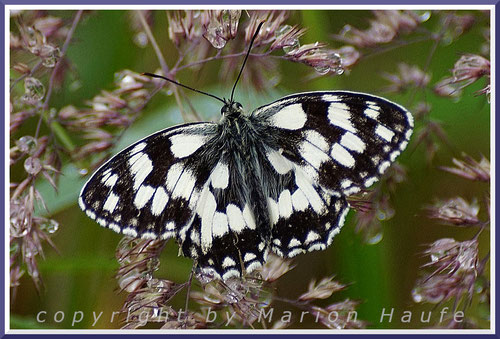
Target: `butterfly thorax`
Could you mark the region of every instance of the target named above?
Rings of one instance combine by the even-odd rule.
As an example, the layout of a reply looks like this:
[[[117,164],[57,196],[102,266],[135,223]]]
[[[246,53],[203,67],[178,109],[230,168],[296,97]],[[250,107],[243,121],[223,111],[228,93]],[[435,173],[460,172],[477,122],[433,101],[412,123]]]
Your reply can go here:
[[[222,138],[227,139],[226,142],[232,144],[229,148],[234,150],[239,149],[242,154],[246,154],[250,153],[249,147],[255,146],[253,141],[258,140],[258,136],[255,133],[255,127],[249,117],[244,111],[241,104],[237,102],[227,102],[221,109],[222,118],[219,123]]]

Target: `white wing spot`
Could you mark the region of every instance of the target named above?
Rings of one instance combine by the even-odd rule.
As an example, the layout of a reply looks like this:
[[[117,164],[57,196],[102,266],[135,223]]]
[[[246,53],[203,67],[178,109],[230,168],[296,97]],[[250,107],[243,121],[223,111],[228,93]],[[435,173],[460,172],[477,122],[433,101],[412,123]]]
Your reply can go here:
[[[113,188],[116,183],[118,180],[118,175],[116,174],[112,174],[114,175],[106,176],[106,179],[105,182],[103,177],[103,184],[107,186]]]
[[[273,149],[270,149],[266,154],[266,156],[269,161],[278,174],[283,174],[281,175],[288,173],[292,168],[292,163],[277,151]]]
[[[212,172],[210,178],[211,178],[211,182],[213,187],[216,188],[224,189],[228,187],[229,179],[229,170],[227,164],[226,164],[222,162],[218,162],[218,163]]]
[[[279,218],[279,210],[277,202],[273,199],[269,197],[268,198],[268,212],[269,210],[271,224],[274,225],[278,222]]]
[[[256,255],[254,253],[248,252],[244,255],[244,261],[247,262],[248,262],[255,259],[256,257]]]
[[[382,163],[379,167],[379,173],[382,174],[383,174],[390,165],[390,162],[388,161],[386,161]]]
[[[194,134],[180,133],[170,137],[171,146],[170,149],[173,155],[178,158],[183,158],[189,156],[198,150],[202,146],[205,144],[207,137],[202,135]]]
[[[248,273],[249,273],[263,266],[262,265],[260,262],[256,261],[255,261],[253,262],[246,267],[247,274]]]
[[[244,228],[245,226],[245,221],[241,211],[237,206],[233,204],[229,204],[226,208],[226,213],[228,218],[229,224],[230,229],[236,233],[240,233]]]
[[[394,162],[396,158],[400,155],[400,151],[396,151],[398,150],[394,151],[390,154],[390,159],[393,163]]]
[[[80,208],[84,211],[86,211],[87,208],[82,196],[83,195],[80,195],[78,199],[78,203]],[[83,193],[79,193],[81,194]]]
[[[259,243],[258,248],[259,252],[262,252],[265,247],[265,243],[264,242],[260,242],[262,243]]]
[[[283,107],[275,114],[271,116],[270,121],[273,126],[284,129],[292,130],[296,130],[301,128],[304,126],[307,119],[307,116],[303,109],[301,104],[294,104]]]
[[[316,243],[312,245],[308,248],[309,253],[310,252],[317,250],[324,250],[326,249],[326,245],[321,243]]]
[[[108,227],[112,230],[118,233],[122,232],[121,231],[121,228],[116,224],[114,223],[110,223]]]
[[[344,193],[344,194],[348,196],[360,192],[361,189],[360,188],[356,186],[354,186],[350,187],[351,188],[345,190]]]
[[[288,257],[290,257],[290,258],[295,256],[299,254],[305,253],[305,250],[301,248],[296,248],[292,250],[288,253]]]
[[[240,275],[239,271],[238,271],[235,269],[231,269],[227,271],[222,275],[222,279],[225,280],[227,280],[233,277],[239,277]],[[219,274],[215,274],[218,276],[219,276]]]
[[[166,231],[164,232],[160,235],[161,240],[162,239],[163,240],[171,238],[175,236],[175,233],[170,231]]]
[[[368,178],[365,182],[364,185],[365,187],[369,187],[378,180],[376,177],[370,177],[372,178]]]
[[[155,190],[152,186],[142,185],[136,193],[135,196],[134,201],[134,205],[139,209],[143,208],[148,202],[154,194]]]
[[[228,257],[226,257],[223,261],[222,266],[223,268],[232,267],[230,266],[235,266],[236,264],[236,263],[232,258]]]
[[[333,239],[340,231],[340,227],[336,227],[338,228],[331,229],[333,230],[329,233],[327,243],[328,246],[332,243]],[[345,215],[344,218],[345,220]]]
[[[196,178],[190,170],[185,169],[180,176],[176,185],[172,193],[172,197],[184,197],[187,201],[190,197],[196,182]],[[167,185],[168,183],[168,177],[167,179]]]
[[[168,191],[172,192],[174,189],[179,179],[179,178],[183,171],[183,167],[181,163],[176,163],[170,167],[167,173],[166,182],[166,184]]]
[[[328,152],[329,148],[329,144],[325,137],[318,132],[314,130],[308,130],[304,132],[305,139],[317,147],[325,152]]]
[[[289,190],[284,190],[280,195],[278,200],[279,210],[280,217],[284,218],[288,218],[291,216],[292,212],[292,204],[291,195]]]
[[[129,154],[132,155],[139,153],[147,146],[146,142],[142,142],[138,144],[131,150]]]
[[[359,153],[363,153],[366,147],[366,144],[356,135],[350,132],[346,132],[342,137],[340,143],[342,146],[350,150],[355,151]]]
[[[313,231],[310,231],[307,236],[305,241],[304,244],[307,244],[312,242],[318,239],[320,239],[320,235],[317,233]]]
[[[219,237],[229,232],[228,223],[228,219],[225,213],[216,212],[213,219],[213,227],[212,231],[214,237]]]
[[[142,234],[141,233],[141,238],[144,239],[155,239],[157,238],[156,234],[155,234],[152,232],[146,232]]]
[[[393,137],[395,133],[386,127],[380,124],[378,124],[376,129],[375,132],[380,137],[388,142],[391,142]]]
[[[409,140],[413,132],[413,130],[411,129],[409,130],[405,133],[405,139],[408,140]]]
[[[112,171],[112,169],[110,168],[106,169],[102,174],[102,180],[103,182],[111,175]]]
[[[249,204],[247,203],[244,208],[243,211],[242,215],[244,219],[246,224],[249,228],[253,230],[256,228],[256,224],[253,213],[250,208]]]
[[[103,209],[108,211],[112,214],[115,209],[119,200],[119,196],[111,192],[104,204]]]
[[[194,188],[189,199],[189,205],[188,205],[191,210],[195,210],[198,208],[196,208],[199,198],[201,194],[201,190],[196,188]]]
[[[212,232],[213,222],[214,216],[216,209],[217,204],[214,196],[209,190],[205,190],[203,200],[200,204],[198,213],[200,213],[201,221],[201,245],[202,249],[205,253],[211,246],[213,237]]]
[[[302,211],[306,210],[309,205],[307,198],[303,192],[299,189],[297,189],[293,194],[291,198],[292,198],[292,202],[294,210],[297,211]]]
[[[407,120],[410,127],[413,128],[414,126],[414,120],[412,114],[408,111],[406,111]],[[410,131],[410,136],[411,134],[411,129]]]
[[[122,232],[123,234],[128,235],[132,237],[137,237],[137,231],[134,229],[129,227],[122,230]]]
[[[407,141],[403,141],[400,145],[399,147],[402,152],[406,147],[407,147],[408,143]]]
[[[342,179],[341,186],[342,188],[346,188],[352,185],[352,181],[348,179],[344,179],[343,181]]]
[[[300,168],[295,168],[295,179],[297,185],[304,194],[308,201],[311,206],[316,213],[321,213],[325,207],[321,198],[318,193],[313,186],[309,179]],[[281,214],[281,208],[280,211]]]
[[[328,117],[331,124],[353,133],[356,133],[356,130],[352,124],[350,120],[351,115],[349,107],[345,103],[337,102],[332,102],[328,109]]]
[[[304,175],[308,178],[310,182],[318,182],[319,180],[319,175],[318,170],[317,170],[313,167],[307,163],[299,166],[296,166],[296,168],[300,168],[300,169]]]
[[[273,250],[278,256],[283,257],[284,257],[284,255],[282,251],[280,250],[281,249],[275,246],[270,247],[272,248],[272,252]]]
[[[330,156],[340,164],[346,167],[351,168],[355,165],[355,160],[351,154],[343,147],[340,144],[336,143],[332,146]]]
[[[154,195],[152,202],[152,206],[151,211],[153,215],[157,216],[161,214],[169,200],[169,196],[168,195],[163,187],[158,187]]]
[[[368,107],[365,109],[364,114],[370,118],[375,120],[377,119],[379,115],[379,111],[380,107],[374,102],[367,101],[366,103]]]
[[[328,94],[321,96],[321,99],[327,102],[337,102],[341,100],[338,96],[329,94]]]
[[[165,230],[170,231],[174,231],[175,229],[175,223],[172,221],[168,222],[165,226]]]
[[[134,177],[134,181],[133,186],[134,190],[137,190],[142,184],[146,178],[151,172],[153,169],[153,165],[147,154],[143,153],[138,153],[129,158],[130,170]]]
[[[294,238],[292,238],[289,243],[288,246],[288,248],[292,248],[294,247],[301,246],[302,244],[298,239]]]
[[[307,141],[303,141],[299,147],[299,152],[303,159],[310,164],[310,165],[318,170],[322,163],[330,160],[330,157],[320,149],[314,145]]]

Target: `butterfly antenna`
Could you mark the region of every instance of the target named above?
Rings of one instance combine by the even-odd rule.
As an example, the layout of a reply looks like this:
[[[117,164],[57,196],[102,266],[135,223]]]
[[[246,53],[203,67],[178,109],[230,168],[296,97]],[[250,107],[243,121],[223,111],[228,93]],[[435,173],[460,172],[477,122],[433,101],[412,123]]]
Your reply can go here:
[[[203,94],[216,99],[226,104],[226,101],[212,94],[208,93],[195,89],[163,76],[151,73],[144,72],[146,73],[141,73],[141,75],[143,75],[155,78],[159,78],[168,81],[177,85],[193,91],[196,92]]]
[[[261,28],[265,21],[262,21],[258,26],[252,38],[247,52],[245,57],[241,68],[238,76],[236,80],[231,93],[230,102],[233,102],[233,99],[236,86],[240,78],[247,60],[249,56],[252,46]]]

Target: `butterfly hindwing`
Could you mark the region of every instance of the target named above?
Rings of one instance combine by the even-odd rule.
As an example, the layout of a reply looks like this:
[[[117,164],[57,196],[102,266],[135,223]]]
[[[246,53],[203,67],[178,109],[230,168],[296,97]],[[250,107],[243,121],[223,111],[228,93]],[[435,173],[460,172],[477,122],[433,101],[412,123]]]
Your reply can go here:
[[[279,174],[279,179],[282,183],[280,191],[270,195],[268,199],[268,207],[271,218],[272,232],[270,246],[275,253],[284,257],[293,257],[301,253],[326,249],[331,243],[335,235],[340,231],[349,208],[345,197],[338,194],[333,195],[320,187],[317,182],[312,181],[300,167],[290,162],[290,169],[288,173]],[[283,157],[282,162],[288,161]],[[276,153],[274,157],[280,157]]]
[[[227,279],[233,276],[241,276],[243,271],[250,272],[261,266],[265,261],[267,253],[267,244],[269,237],[269,222],[265,202],[258,198],[261,194],[260,180],[256,175],[254,159],[245,164],[244,153],[234,146],[231,140],[218,139],[214,141],[209,147],[220,151],[217,157],[217,161],[200,195],[196,209],[196,214],[191,224],[180,231],[179,240],[184,255],[196,259],[198,267],[205,273],[220,278]],[[255,150],[255,144],[248,144],[249,150]],[[222,147],[230,148],[235,152],[229,152]]]

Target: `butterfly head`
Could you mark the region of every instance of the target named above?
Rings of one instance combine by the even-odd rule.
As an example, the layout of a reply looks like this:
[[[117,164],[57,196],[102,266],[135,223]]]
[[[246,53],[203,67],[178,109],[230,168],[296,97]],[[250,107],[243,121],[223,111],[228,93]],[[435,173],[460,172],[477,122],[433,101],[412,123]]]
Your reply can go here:
[[[240,117],[243,113],[243,109],[242,105],[238,102],[232,101],[226,101],[224,105],[221,109],[221,113],[223,117],[230,118],[235,118]]]

